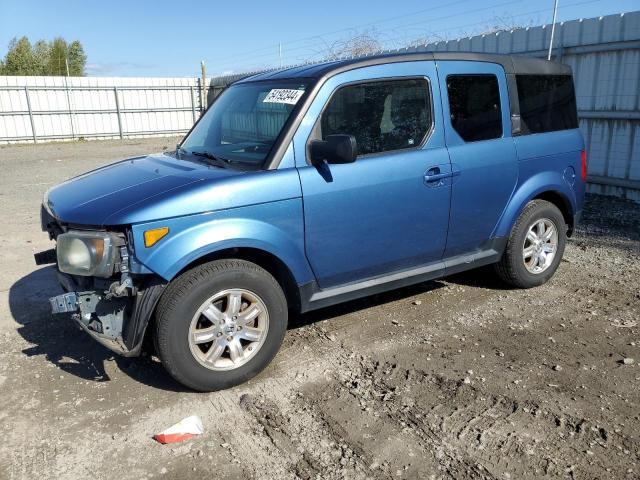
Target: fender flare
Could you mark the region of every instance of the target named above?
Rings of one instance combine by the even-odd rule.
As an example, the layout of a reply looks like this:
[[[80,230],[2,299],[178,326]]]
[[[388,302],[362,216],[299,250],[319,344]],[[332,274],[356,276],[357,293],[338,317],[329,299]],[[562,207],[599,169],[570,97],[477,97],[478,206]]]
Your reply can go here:
[[[577,208],[577,204],[574,191],[564,178],[562,174],[558,172],[545,171],[537,174],[528,179],[515,190],[496,227],[493,236],[498,237],[508,237],[514,224],[524,208],[530,201],[546,193],[551,193],[560,196],[565,202],[569,210],[569,215],[573,217],[576,213]]]

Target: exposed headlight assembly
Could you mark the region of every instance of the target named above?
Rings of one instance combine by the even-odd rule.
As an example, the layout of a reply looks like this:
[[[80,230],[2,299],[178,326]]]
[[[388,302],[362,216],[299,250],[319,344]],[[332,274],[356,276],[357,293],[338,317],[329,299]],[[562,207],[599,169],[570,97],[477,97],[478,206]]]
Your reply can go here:
[[[71,231],[57,236],[57,253],[58,267],[60,271],[68,274],[86,276],[109,277],[113,274],[117,253],[117,247],[124,243],[123,239],[112,233],[102,232]]]

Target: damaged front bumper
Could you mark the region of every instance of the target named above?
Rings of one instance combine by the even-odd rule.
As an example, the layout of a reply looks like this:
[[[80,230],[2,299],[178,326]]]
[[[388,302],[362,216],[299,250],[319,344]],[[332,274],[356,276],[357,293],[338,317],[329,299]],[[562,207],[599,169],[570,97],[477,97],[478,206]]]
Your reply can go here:
[[[166,282],[150,272],[131,271],[130,252],[128,248],[127,233],[105,232],[91,235],[89,230],[70,230],[58,222],[44,206],[41,213],[43,230],[48,232],[51,239],[57,240],[61,234],[71,232],[79,239],[106,239],[103,243],[105,255],[109,260],[103,268],[91,270],[95,276],[62,272],[56,250],[53,249],[34,254],[36,265],[55,264],[58,280],[65,293],[49,299],[52,314],[68,314],[79,327],[104,346],[123,356],[136,356],[140,354],[147,326],[162,292],[166,286]],[[113,247],[109,251],[106,247]]]
[[[77,280],[71,275],[57,271],[58,280],[65,293],[49,299],[52,314],[68,314],[78,326],[95,340],[112,351],[126,357],[132,357],[140,355],[147,326],[162,292],[166,285],[161,279],[148,275],[139,281],[137,286],[127,289],[127,295],[115,296],[109,288],[105,279],[89,278],[81,278]]]
[[[101,344],[113,351],[124,356],[135,356],[140,353],[141,341],[135,345],[128,345],[124,338],[125,330],[125,324],[131,320],[137,298],[137,295],[118,297],[110,296],[107,290],[88,290],[78,291],[73,277],[58,271],[58,278],[61,285],[67,292],[49,299],[52,314],[69,314],[78,326]]]

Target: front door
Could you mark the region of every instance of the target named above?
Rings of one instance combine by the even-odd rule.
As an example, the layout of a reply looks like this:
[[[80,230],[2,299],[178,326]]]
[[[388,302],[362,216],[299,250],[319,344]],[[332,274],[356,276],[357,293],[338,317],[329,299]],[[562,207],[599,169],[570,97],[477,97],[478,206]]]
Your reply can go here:
[[[439,88],[434,62],[407,62],[362,68],[337,75],[325,83],[306,115],[294,138],[295,154],[303,191],[306,254],[321,288],[351,283],[435,262],[442,258],[447,235],[451,182],[451,168],[444,140]],[[354,163],[311,166],[306,156],[306,144],[312,138],[323,138],[332,134],[350,134],[356,137],[359,155]]]

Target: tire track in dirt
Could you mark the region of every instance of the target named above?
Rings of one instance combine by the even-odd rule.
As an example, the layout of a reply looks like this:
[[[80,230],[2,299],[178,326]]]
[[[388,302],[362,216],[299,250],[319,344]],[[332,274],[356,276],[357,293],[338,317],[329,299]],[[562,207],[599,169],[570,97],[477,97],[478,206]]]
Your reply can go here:
[[[343,397],[346,391],[351,397],[351,402],[363,405],[366,411],[384,412],[385,422],[402,426],[410,431],[425,455],[435,452],[442,470],[452,478],[503,478],[507,474],[513,478],[571,477],[586,478],[632,478],[624,462],[612,463],[610,455],[629,456],[636,463],[640,458],[640,445],[637,440],[614,432],[614,428],[553,411],[532,402],[521,403],[507,396],[487,393],[467,384],[418,370],[401,369],[390,363],[382,363],[369,359],[332,384],[316,386],[305,393],[324,411],[335,416],[338,410],[333,399]]]
[[[382,471],[371,472],[368,466],[373,463],[370,453],[346,441],[342,432],[335,425],[331,425],[313,409],[305,405],[297,408],[291,404],[285,408],[264,397],[258,398],[245,394],[240,400],[240,404],[259,424],[263,433],[282,454],[289,457],[289,468],[296,478],[306,479],[317,478],[329,479],[352,478],[363,478],[386,479],[393,478],[389,474]]]

